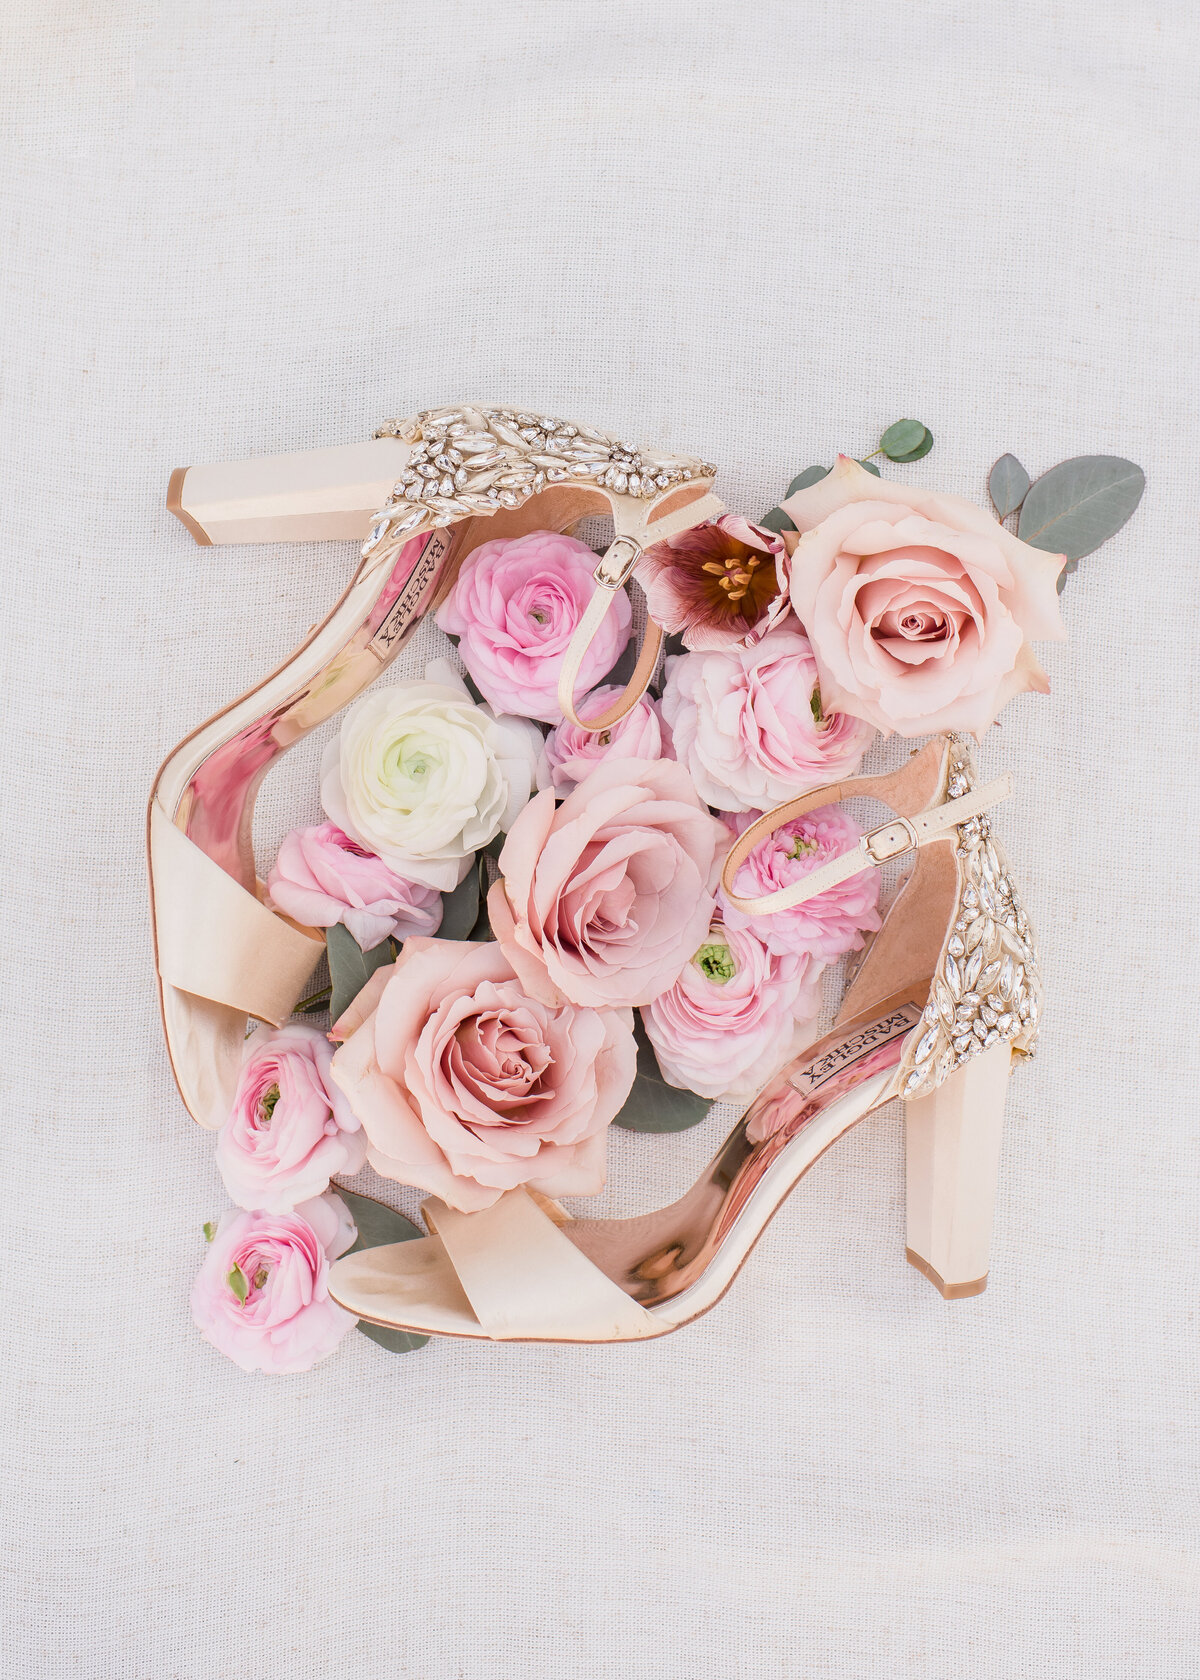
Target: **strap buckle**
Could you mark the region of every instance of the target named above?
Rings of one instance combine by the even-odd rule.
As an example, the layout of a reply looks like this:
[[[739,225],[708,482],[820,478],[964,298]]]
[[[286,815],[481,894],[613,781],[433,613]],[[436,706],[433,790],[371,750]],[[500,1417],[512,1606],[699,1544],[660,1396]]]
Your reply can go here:
[[[627,581],[643,552],[642,546],[631,536],[617,536],[600,560],[593,573],[594,579],[600,586],[613,591],[618,590]]]
[[[861,836],[860,844],[863,850],[875,865],[880,865],[917,848],[919,842],[916,830],[912,822],[906,817],[899,817]]]

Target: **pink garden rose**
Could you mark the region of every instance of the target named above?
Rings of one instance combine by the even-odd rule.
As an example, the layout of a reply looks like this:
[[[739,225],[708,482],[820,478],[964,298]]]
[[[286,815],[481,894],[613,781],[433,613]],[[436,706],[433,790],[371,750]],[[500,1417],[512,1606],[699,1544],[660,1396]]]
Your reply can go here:
[[[633,758],[649,760],[672,756],[669,731],[662,720],[660,703],[646,694],[618,723],[601,732],[589,732],[564,719],[547,738],[537,766],[538,789],[550,788],[563,798],[605,758]],[[597,688],[579,704],[579,715],[585,719],[602,714],[623,690],[615,686]]]
[[[646,1004],[671,985],[709,927],[714,901],[711,888],[716,860],[727,848],[729,832],[704,809],[686,772],[674,762],[607,759],[556,808],[553,793],[542,791],[526,806],[510,830],[499,860],[501,879],[493,885],[488,902],[491,926],[530,996],[604,1008]]]
[[[671,730],[676,758],[687,767],[702,798],[717,809],[732,812],[767,808],[854,772],[875,731],[860,719],[828,710],[817,686],[817,669],[809,641],[798,629],[783,627],[771,631],[754,646],[693,653],[669,661],[662,712]]]
[[[303,1203],[291,1212],[278,1214],[230,1209],[222,1216],[191,1294],[192,1317],[205,1338],[244,1370],[280,1374],[306,1371],[331,1353],[357,1320],[328,1296],[328,1265],[354,1243],[356,1231],[344,1202],[332,1193]]]
[[[752,917],[736,908],[720,893],[721,913],[729,930],[751,929],[773,953],[809,954],[824,964],[863,944],[862,932],[879,930],[881,923],[877,907],[880,885],[879,872],[873,868],[858,873],[790,909]],[[755,846],[733,880],[738,897],[755,898],[788,887],[823,864],[857,846],[862,829],[836,805],[822,806],[791,821]],[[755,820],[754,812],[733,820],[740,834]]]
[[[650,615],[667,633],[679,633],[690,651],[752,644],[789,612],[785,550],[781,537],[736,515],[724,515],[715,521],[690,528],[649,548],[638,562],[636,575],[646,594]]]
[[[232,1199],[241,1207],[283,1213],[326,1190],[332,1174],[359,1172],[365,1159],[366,1143],[357,1119],[329,1075],[333,1049],[324,1034],[305,1025],[290,1025],[278,1030],[260,1027],[247,1039],[230,1118],[217,1134],[216,1162]]]
[[[514,539],[486,541],[465,559],[453,589],[435,615],[443,631],[460,638],[459,655],[486,700],[499,712],[555,723],[563,718],[557,697],[559,674],[570,639],[597,587],[593,577],[598,557],[583,543],[561,533],[542,531]],[[616,662],[630,635],[631,607],[623,591],[617,595],[583,660],[580,683],[588,688],[603,678]]]
[[[669,1083],[712,1099],[725,1096],[738,1101],[752,1096],[807,1039],[821,1006],[820,965],[807,956],[772,954],[752,931],[731,928],[716,922],[673,986],[643,1009],[643,1021],[664,1077]]]
[[[841,455],[829,476],[781,503],[798,530],[791,561],[791,601],[815,648],[824,705],[909,737],[953,729],[982,734],[1009,698],[1025,690],[1048,692],[1049,685],[1030,648],[1030,639],[1065,639],[1055,584],[1066,558],[1030,547],[965,498],[915,489],[870,475],[855,461]]]
[[[272,904],[290,918],[312,927],[329,927],[342,922],[364,951],[372,949],[390,935],[403,940],[411,934],[432,935],[441,924],[442,898],[436,889],[406,880],[375,855],[361,847],[331,821],[318,826],[291,831],[283,840],[267,881]]]
[[[605,1184],[607,1127],[626,1101],[637,1068],[631,1011],[545,1003],[526,994],[498,945],[417,939],[407,942],[396,965],[377,971],[334,1031],[346,1039],[334,1058],[334,1074],[369,1136],[368,1160],[380,1174],[430,1191],[466,1213],[488,1207],[514,1186],[528,1184],[548,1195],[596,1193]]]

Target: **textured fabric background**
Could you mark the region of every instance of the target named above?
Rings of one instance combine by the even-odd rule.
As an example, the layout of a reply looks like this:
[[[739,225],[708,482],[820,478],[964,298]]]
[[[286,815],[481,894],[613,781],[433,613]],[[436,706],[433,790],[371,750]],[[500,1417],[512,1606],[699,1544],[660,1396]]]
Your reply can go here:
[[[5,1675],[52,1680],[854,1680],[1181,1679],[1198,1673],[1196,1133],[1197,533],[1197,12],[1186,0],[941,0],[769,3],[214,0],[191,7],[105,0],[7,0],[0,38],[4,601],[5,1260],[2,1269]],[[205,1220],[224,1204],[208,1137],[185,1120],[167,1071],[152,991],[142,861],[143,802],[156,764],[178,738],[285,654],[342,587],[350,546],[198,549],[162,506],[174,465],[356,440],[383,418],[470,394],[521,402],[716,459],[730,505],[760,512],[803,465],[867,448],[902,413],[932,426],[935,452],[897,476],[982,497],[988,464],[1011,448],[1036,472],[1076,452],[1124,452],[1149,470],[1143,510],[1069,586],[1070,645],[1048,649],[1054,696],[1014,704],[981,761],[1017,769],[1020,795],[1000,821],[1044,943],[1051,1006],[1041,1058],[1014,1083],[990,1291],[949,1306],[903,1260],[900,1129],[890,1111],[825,1157],[779,1216],[725,1304],[678,1337],[618,1350],[440,1345],[394,1360],[357,1335],[310,1376],[248,1378],[197,1338],[185,1307]],[[677,1195],[720,1136],[716,1121],[674,1143],[615,1136],[608,1208],[629,1212]],[[311,742],[265,791],[263,845],[313,805]]]

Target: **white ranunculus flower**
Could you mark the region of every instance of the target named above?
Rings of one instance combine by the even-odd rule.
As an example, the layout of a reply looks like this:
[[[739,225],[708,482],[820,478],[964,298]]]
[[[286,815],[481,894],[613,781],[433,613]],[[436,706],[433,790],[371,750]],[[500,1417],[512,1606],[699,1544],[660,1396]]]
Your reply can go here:
[[[370,692],[352,707],[322,760],[321,799],[326,814],[350,837],[410,879],[446,892],[465,878],[471,854],[508,829],[531,795],[542,734],[529,720],[495,715],[488,707],[475,704],[448,660],[437,660],[428,665],[425,679]]]

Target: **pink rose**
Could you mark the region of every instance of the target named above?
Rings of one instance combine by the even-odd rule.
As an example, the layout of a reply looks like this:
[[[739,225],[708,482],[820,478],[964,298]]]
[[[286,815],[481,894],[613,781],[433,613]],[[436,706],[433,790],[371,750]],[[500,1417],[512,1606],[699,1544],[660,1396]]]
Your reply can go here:
[[[670,734],[663,722],[659,702],[645,695],[616,725],[595,734],[565,720],[547,737],[537,768],[538,789],[552,788],[559,797],[564,797],[605,758],[630,758],[650,760],[671,756]],[[613,686],[597,688],[578,707],[581,718],[600,715],[622,690]]]
[[[807,956],[771,954],[753,932],[724,926],[717,922],[672,987],[643,1009],[643,1022],[666,1081],[712,1099],[724,1096],[737,1100],[748,1098],[772,1077],[806,1039],[821,1008],[820,966]]]
[[[714,903],[710,885],[717,856],[727,850],[728,832],[704,809],[683,767],[669,761],[608,760],[600,764],[557,808],[549,790],[535,795],[511,828],[499,860],[501,879],[492,886],[488,904],[492,928],[528,993],[550,1001],[560,997],[597,1008],[646,1004],[671,985],[708,928]]]
[[[333,1049],[325,1036],[309,1026],[291,1025],[277,1030],[259,1027],[247,1041],[230,1117],[218,1134],[215,1159],[231,1197],[241,1207],[282,1213],[325,1191],[333,1173],[358,1173],[365,1157],[366,1143],[356,1117],[330,1077]]]
[[[222,1216],[191,1294],[192,1315],[204,1338],[246,1371],[260,1370],[273,1374],[304,1372],[331,1353],[357,1320],[328,1296],[328,1264],[351,1247],[357,1233],[344,1202],[332,1193],[306,1202],[290,1213],[274,1214],[233,1209]]]
[[[444,631],[460,638],[459,655],[481,692],[496,711],[556,723],[563,717],[557,698],[558,675],[571,637],[595,591],[596,554],[575,538],[544,530],[515,539],[499,539],[482,544],[465,559],[451,594],[438,610],[435,620]],[[612,668],[629,638],[632,611],[624,592],[618,594],[584,658],[580,681],[585,688],[597,683]]]
[[[768,632],[756,645],[689,654],[669,661],[662,713],[671,729],[676,759],[686,765],[702,798],[719,810],[732,811],[768,808],[853,772],[874,735],[873,728],[854,717],[827,710],[817,686],[817,668],[808,639],[796,629],[785,627]]]
[[[606,1171],[605,1131],[626,1100],[637,1068],[631,1011],[547,1004],[526,994],[497,943],[409,940],[395,966],[377,971],[336,1029],[348,1036],[334,1058],[333,1073],[367,1130],[370,1162],[381,1175],[424,1188],[466,1213],[490,1206],[507,1190],[526,1183],[549,1195],[595,1193],[603,1187]]]
[[[441,896],[435,889],[413,882],[395,873],[385,862],[356,843],[331,821],[318,826],[291,831],[283,840],[267,883],[273,906],[300,923],[313,927],[329,927],[342,922],[364,951],[372,949],[390,935],[402,940],[412,934],[432,935],[439,928],[442,912]]]
[[[696,526],[649,548],[638,562],[636,575],[645,592],[650,616],[669,633],[679,633],[689,650],[705,650],[755,642],[789,612],[785,547],[779,536],[738,516],[726,515],[713,522]]]
[[[981,735],[1010,697],[1025,690],[1048,692],[1049,685],[1029,646],[1029,639],[1065,639],[1055,584],[1066,557],[1031,548],[965,498],[914,489],[874,477],[844,455],[827,478],[781,503],[799,531],[791,561],[791,601],[814,646],[825,704],[907,737],[957,729]]]
[[[721,892],[721,912],[728,929],[752,929],[772,952],[808,954],[826,963],[850,950],[862,948],[862,932],[879,930],[881,923],[877,908],[881,876],[871,868],[829,888],[804,903],[781,911],[751,916],[733,907]],[[836,805],[819,807],[795,819],[755,846],[735,876],[734,887],[739,898],[757,898],[789,886],[826,862],[855,848],[863,830]],[[739,833],[744,831],[756,818],[754,812],[734,820]]]

